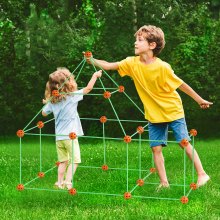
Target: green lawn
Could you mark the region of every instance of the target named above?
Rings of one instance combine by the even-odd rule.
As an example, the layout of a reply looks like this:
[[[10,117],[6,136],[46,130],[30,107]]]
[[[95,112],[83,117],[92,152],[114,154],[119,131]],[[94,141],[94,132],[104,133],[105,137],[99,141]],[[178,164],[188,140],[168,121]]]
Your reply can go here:
[[[169,190],[164,190],[160,192],[156,192],[158,181],[157,174],[151,174],[145,181],[144,186],[135,188],[136,180],[141,176],[143,178],[149,174],[149,168],[152,167],[152,156],[147,143],[143,144],[141,151],[141,162],[138,158],[139,154],[138,143],[132,142],[129,146],[129,160],[128,183],[126,177],[127,173],[126,168],[126,145],[121,141],[106,141],[106,160],[110,169],[104,172],[100,167],[104,164],[103,147],[102,141],[80,139],[82,162],[74,178],[74,186],[77,190],[77,195],[73,196],[69,195],[67,191],[59,191],[54,189],[53,185],[56,180],[57,168],[55,167],[56,157],[55,145],[52,138],[46,137],[42,138],[42,171],[46,171],[54,167],[55,168],[46,173],[45,177],[31,182],[37,175],[40,170],[39,143],[39,137],[31,137],[25,136],[22,140],[22,184],[30,183],[24,186],[29,189],[20,192],[15,188],[19,183],[20,174],[19,169],[19,139],[15,137],[0,137],[0,164],[1,168],[0,195],[0,219],[7,219],[98,219],[212,219],[220,219],[220,174],[219,176],[220,165],[219,161],[220,155],[220,140],[214,139],[207,141],[195,139],[196,148],[200,156],[206,171],[211,177],[211,181],[205,186],[195,191],[191,191],[188,197],[190,201],[184,205],[178,200],[184,195],[184,187],[179,185],[183,185],[184,181],[183,158],[183,151],[175,144],[170,144],[164,150],[167,172],[171,186]],[[186,194],[189,190],[189,185],[192,181],[192,169],[191,164],[187,158],[186,169]],[[128,185],[128,191],[133,190],[131,199],[127,200],[123,199],[123,195],[127,190]],[[140,162],[143,172],[139,170]],[[155,197],[151,199],[142,197]],[[177,200],[170,200],[165,198],[171,198]]]

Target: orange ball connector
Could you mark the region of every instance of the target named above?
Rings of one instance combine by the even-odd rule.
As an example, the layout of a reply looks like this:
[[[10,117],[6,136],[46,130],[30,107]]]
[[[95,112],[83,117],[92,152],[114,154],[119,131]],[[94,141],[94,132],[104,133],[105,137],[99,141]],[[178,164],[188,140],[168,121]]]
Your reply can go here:
[[[88,51],[87,50],[84,54],[85,57],[88,58],[92,57],[92,52]]]
[[[72,188],[68,190],[69,194],[72,195],[76,195],[77,192],[75,188]]]
[[[197,130],[193,129],[190,130],[190,135],[192,136],[196,136],[197,134]]]
[[[189,141],[186,139],[182,139],[180,143],[182,145],[180,146],[186,147],[188,145]]]
[[[24,131],[22,130],[18,130],[16,133],[17,136],[21,138],[24,136]]]
[[[38,172],[38,177],[40,178],[44,178],[45,174],[44,172]]]
[[[39,128],[43,128],[44,126],[44,122],[43,121],[39,121],[37,124],[38,129]]]
[[[153,173],[157,172],[156,171],[156,168],[152,167],[151,169],[150,167],[150,172]]]
[[[137,183],[138,186],[143,186],[144,184],[144,180],[142,179],[138,179],[136,183]]]
[[[103,97],[107,99],[111,97],[111,93],[109,91],[105,91],[107,92],[104,92],[103,96],[105,96]]]
[[[103,172],[104,171],[107,171],[108,169],[108,167],[105,163],[102,167]]]
[[[53,90],[52,92],[52,96],[57,97],[59,96],[59,91],[57,90]]]
[[[136,129],[139,134],[142,134],[144,132],[144,128],[142,126],[138,126],[137,129]]]
[[[76,139],[77,137],[76,133],[75,132],[71,132],[69,135],[69,138],[72,139]]]
[[[100,119],[101,124],[102,123],[106,123],[107,121],[107,117],[105,116],[101,116]]]
[[[126,199],[130,199],[131,197],[131,193],[129,192],[125,192],[124,195],[125,200]]]
[[[18,184],[16,188],[17,188],[18,191],[20,191],[24,190],[24,185],[22,184]]]
[[[56,163],[55,163],[58,168],[60,164],[60,163],[58,160]]]
[[[124,138],[124,142],[126,143],[130,143],[132,139],[131,138],[130,136],[126,135]]]
[[[184,196],[182,196],[180,200],[182,204],[184,204],[188,203],[189,199],[188,201],[188,197]]]
[[[118,88],[118,91],[121,93],[123,93],[125,89],[124,86],[120,85]]]
[[[197,188],[197,184],[196,183],[192,183],[191,182],[190,187],[192,190],[196,190]]]

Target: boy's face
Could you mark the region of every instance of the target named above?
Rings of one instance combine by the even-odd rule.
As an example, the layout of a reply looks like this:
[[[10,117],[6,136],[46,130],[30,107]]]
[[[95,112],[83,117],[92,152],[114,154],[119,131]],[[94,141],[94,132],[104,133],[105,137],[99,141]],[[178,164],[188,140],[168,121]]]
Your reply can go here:
[[[147,54],[148,52],[153,50],[155,47],[155,42],[151,43],[148,43],[148,42],[144,37],[143,35],[137,35],[136,40],[134,44],[135,48],[135,55]]]

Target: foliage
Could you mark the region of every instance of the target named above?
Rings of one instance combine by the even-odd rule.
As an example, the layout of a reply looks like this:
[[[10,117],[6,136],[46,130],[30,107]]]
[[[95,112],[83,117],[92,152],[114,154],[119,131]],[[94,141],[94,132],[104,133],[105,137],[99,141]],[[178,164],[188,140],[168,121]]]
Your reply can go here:
[[[175,72],[205,98],[214,102],[214,106],[211,110],[204,112],[189,98],[181,94],[190,123],[194,126],[199,126],[202,118],[206,119],[205,125],[210,121],[215,121],[219,120],[218,108],[219,90],[219,69],[218,65],[220,22],[217,15],[219,11],[217,1],[197,0],[193,2],[186,0],[163,0],[159,2],[138,0],[110,0],[106,1],[90,0],[80,1],[59,0],[52,3],[48,0],[42,1],[38,0],[26,1],[9,1],[3,0],[0,4],[1,13],[0,22],[0,47],[1,51],[0,60],[2,71],[0,78],[0,84],[3,89],[0,98],[3,107],[0,115],[1,123],[11,125],[0,129],[3,134],[11,133],[24,126],[25,122],[31,119],[42,106],[41,101],[43,97],[45,84],[49,74],[59,66],[65,66],[73,71],[82,59],[82,51],[91,50],[96,58],[105,59],[109,61],[118,61],[133,55],[134,32],[141,26],[145,24],[151,24],[159,26],[164,30],[166,38],[166,46],[160,57],[171,64]],[[125,90],[142,109],[142,105],[133,84],[129,78],[120,78],[118,74],[109,72],[115,81],[125,86]],[[133,104],[125,99],[123,103],[117,106],[117,110],[123,114],[124,119],[128,117],[143,120],[142,115],[136,115]],[[96,100],[96,104],[91,105],[88,98],[84,106],[90,106],[90,111],[85,107],[80,108],[82,115],[98,111],[103,112],[109,108],[109,103]],[[81,77],[78,82],[79,86],[84,86],[95,68],[86,66]],[[108,87],[115,86],[103,79]],[[86,125],[85,129],[93,130]]]

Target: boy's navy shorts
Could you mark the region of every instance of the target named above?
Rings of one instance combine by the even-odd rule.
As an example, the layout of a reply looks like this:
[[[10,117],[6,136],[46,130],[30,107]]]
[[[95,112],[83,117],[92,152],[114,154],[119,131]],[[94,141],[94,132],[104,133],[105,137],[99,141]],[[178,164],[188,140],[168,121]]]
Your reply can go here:
[[[186,139],[189,141],[191,140],[188,134],[187,126],[185,120],[185,118],[182,118],[171,122],[159,123],[153,123],[149,122],[149,133],[150,145],[151,147],[160,146],[166,146],[167,144],[168,132],[168,128],[172,130],[175,138],[178,143],[180,143],[182,139]]]

